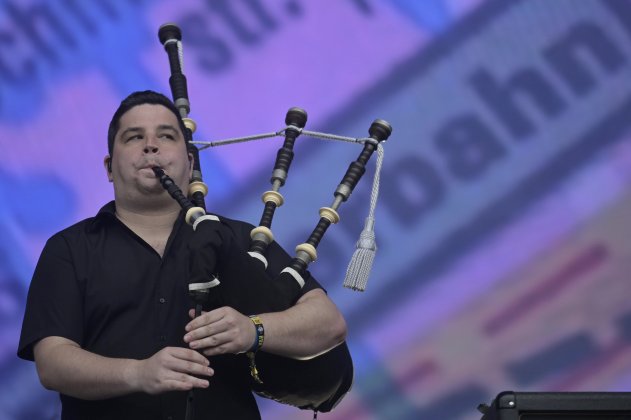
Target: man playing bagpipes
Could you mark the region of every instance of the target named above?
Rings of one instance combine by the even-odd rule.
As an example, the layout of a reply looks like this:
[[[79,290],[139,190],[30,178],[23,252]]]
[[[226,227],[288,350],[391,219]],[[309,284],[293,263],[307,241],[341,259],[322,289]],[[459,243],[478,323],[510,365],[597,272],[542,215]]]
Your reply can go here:
[[[287,266],[292,258],[274,241],[266,249],[267,268],[254,259],[247,263],[251,224],[216,216],[218,252],[217,259],[219,281],[212,284],[210,304],[206,304],[200,316],[194,317],[189,282],[199,264],[195,245],[207,240],[186,223],[180,206],[165,190],[155,173],[158,167],[181,189],[186,190],[192,172],[193,156],[187,152],[183,122],[174,104],[163,95],[146,91],[133,93],[123,101],[111,120],[108,136],[109,155],[104,162],[106,174],[114,189],[114,200],[103,207],[96,216],[79,222],[49,238],[41,255],[30,286],[18,352],[19,357],[34,361],[43,387],[60,392],[63,419],[260,419],[252,390],[283,402],[319,411],[329,411],[349,389],[352,379],[352,366],[345,343],[346,321],[315,279],[307,271],[302,288],[279,311],[249,312],[249,301],[257,310],[265,307],[266,296],[276,296],[265,286]],[[311,386],[320,376],[327,383]]]

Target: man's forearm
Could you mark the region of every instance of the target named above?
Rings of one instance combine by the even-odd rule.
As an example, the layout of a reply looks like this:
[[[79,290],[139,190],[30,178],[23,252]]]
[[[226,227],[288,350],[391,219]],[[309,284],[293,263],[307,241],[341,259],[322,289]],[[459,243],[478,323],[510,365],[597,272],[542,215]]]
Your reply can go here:
[[[343,342],[346,336],[346,324],[338,309],[322,290],[318,289],[309,292],[302,297],[295,306],[281,312],[261,314],[260,317],[265,329],[265,338],[262,350],[267,352],[298,359],[311,358],[328,350]]]
[[[143,360],[108,358],[84,350],[76,343],[61,337],[47,337],[38,342],[34,349],[36,363],[41,382],[45,387],[77,398],[89,400],[104,399],[137,392],[156,394],[171,391],[185,391],[194,388],[208,388],[209,382],[203,377],[210,377],[215,373],[209,366],[209,361],[199,353],[190,349],[178,347],[165,347],[150,357]]]
[[[47,337],[39,342],[35,348],[35,355],[36,363],[41,382],[48,389],[54,390],[67,395],[82,399],[93,400],[110,398],[140,391],[138,383],[134,383],[134,376],[133,371],[139,361],[130,359],[119,359],[103,357],[87,351],[81,348],[73,342],[59,337]]]

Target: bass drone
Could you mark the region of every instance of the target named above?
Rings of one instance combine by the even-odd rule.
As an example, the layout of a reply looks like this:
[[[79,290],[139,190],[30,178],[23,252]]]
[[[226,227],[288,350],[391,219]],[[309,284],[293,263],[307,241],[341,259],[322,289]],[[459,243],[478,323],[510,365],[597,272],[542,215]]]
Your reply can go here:
[[[378,157],[369,213],[343,286],[356,290],[364,290],[376,248],[374,238],[374,216],[383,151],[382,143],[391,135],[392,127],[385,121],[377,119],[370,125],[368,138],[353,138],[303,130],[307,120],[307,113],[299,108],[292,108],[286,113],[285,128],[276,132],[212,142],[192,141],[196,125],[189,117],[190,108],[186,78],[182,70],[182,32],[175,24],[165,24],[160,27],[158,36],[168,55],[171,75],[169,81],[173,99],[186,127],[185,137],[189,151],[194,157],[193,173],[187,198],[161,168],[152,168],[162,185],[185,211],[185,221],[194,228],[193,241],[188,245],[191,252],[189,294],[195,303],[195,315],[199,316],[203,308],[212,309],[228,305],[244,314],[252,314],[281,311],[293,306],[300,297],[308,265],[317,259],[316,249],[328,227],[340,220],[337,210],[349,197],[365,171],[365,166],[376,149]],[[271,227],[274,211],[285,202],[279,190],[285,183],[294,156],[293,145],[300,134],[307,136],[358,143],[364,146],[356,161],[351,162],[334,194],[334,202],[328,207],[322,207],[319,212],[320,219],[306,242],[296,246],[296,254],[288,266],[278,272],[270,269],[265,255],[268,245],[274,241]],[[208,190],[202,179],[199,150],[216,146],[266,138],[284,135],[284,143],[278,151],[271,179],[272,189],[263,193],[262,198],[265,205],[259,225],[251,231],[251,245],[247,251],[234,244],[220,217],[206,212],[204,197]],[[352,385],[353,367],[347,345],[344,343],[310,360],[297,360],[262,352],[248,352],[244,358],[250,369],[252,390],[259,395],[304,409],[327,412],[336,406]],[[192,418],[194,391],[190,391],[187,406],[187,418]]]

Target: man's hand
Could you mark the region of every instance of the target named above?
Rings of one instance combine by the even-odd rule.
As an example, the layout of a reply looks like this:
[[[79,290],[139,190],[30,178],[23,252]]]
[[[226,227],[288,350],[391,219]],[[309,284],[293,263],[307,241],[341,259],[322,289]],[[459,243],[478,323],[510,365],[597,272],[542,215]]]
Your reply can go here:
[[[315,289],[309,291],[299,298],[295,305],[283,311],[257,314],[265,328],[264,342],[261,349],[265,352],[296,359],[306,359],[314,357],[338,345],[344,341],[347,329],[345,320],[335,305],[326,295],[322,289]],[[191,349],[199,350],[207,356],[230,353],[234,354],[246,352],[253,346],[256,335],[256,329],[250,318],[230,307],[222,307],[203,314],[187,323],[184,339]],[[193,318],[195,313],[191,309],[188,314]]]
[[[234,354],[245,352],[250,349],[256,336],[256,332],[253,324],[249,317],[242,314],[230,307],[223,307],[208,312],[204,312],[198,317],[193,319],[186,327],[187,334],[184,337],[184,341],[189,344],[190,348],[195,350],[202,351],[204,355],[209,356],[230,353]],[[190,310],[189,315],[194,318],[194,310]]]
[[[149,394],[157,394],[168,391],[176,391],[189,390],[193,388],[207,388],[210,383],[206,380],[200,379],[194,376],[211,376],[215,373],[209,366],[208,360],[196,351],[177,347],[166,347],[147,359],[140,361],[135,368],[134,375],[137,380],[137,386],[143,391]]]
[[[34,348],[35,362],[41,382],[46,388],[81,399],[90,400],[100,400],[138,392],[153,394],[176,390],[189,390],[193,388],[205,388],[209,386],[208,381],[194,376],[207,377],[214,375],[207,359],[196,351],[178,347],[168,347],[143,360],[104,357],[83,349],[74,341],[58,336],[50,336],[39,341]]]

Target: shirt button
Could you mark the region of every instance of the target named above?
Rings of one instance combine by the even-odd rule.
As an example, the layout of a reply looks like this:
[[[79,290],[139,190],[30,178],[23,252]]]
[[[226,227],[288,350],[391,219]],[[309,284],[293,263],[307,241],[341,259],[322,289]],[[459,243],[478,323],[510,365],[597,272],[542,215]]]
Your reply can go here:
[[[159,299],[159,301],[162,305],[163,304],[166,302],[166,299],[162,297]]]

